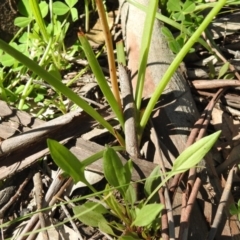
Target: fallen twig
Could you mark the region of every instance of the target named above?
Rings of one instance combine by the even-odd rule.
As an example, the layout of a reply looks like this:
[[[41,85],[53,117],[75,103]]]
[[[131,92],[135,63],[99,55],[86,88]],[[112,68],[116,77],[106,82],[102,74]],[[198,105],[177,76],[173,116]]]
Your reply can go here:
[[[135,103],[133,98],[133,94],[132,87],[130,79],[128,72],[128,69],[121,64],[119,64],[119,78],[121,89],[121,94],[123,105],[124,121],[125,119],[124,126],[125,138],[126,146],[126,150],[130,156],[139,157],[140,155],[138,145],[136,129],[136,116]]]
[[[232,183],[234,171],[234,166],[230,171],[228,175],[228,177],[219,203],[214,220],[209,233],[207,240],[213,240],[215,236],[219,225],[221,220],[224,209],[226,206],[231,190]]]
[[[42,183],[41,176],[40,172],[38,172],[33,176],[34,188],[34,194],[36,202],[37,208],[38,211],[42,209],[42,204],[43,194]],[[41,227],[41,228],[45,228],[46,226],[45,220],[43,212],[40,211],[38,214]],[[43,230],[42,233],[42,237],[44,240],[48,240],[49,238],[48,234],[46,230]]]
[[[26,185],[32,177],[32,174],[31,171],[24,181],[19,187],[17,191],[14,195],[7,203],[7,204],[4,205],[0,211],[0,219],[4,217],[4,213],[6,212],[8,208],[12,206],[17,200],[21,194],[24,189]]]
[[[211,80],[197,80],[191,81],[191,82],[195,89],[211,89],[215,88],[232,87],[239,87],[240,85],[240,81],[238,80],[233,80],[227,79],[229,80],[219,79],[215,79]]]
[[[67,218],[71,224],[73,228],[73,229],[78,236],[79,239],[82,240],[83,240],[83,239],[79,231],[78,230],[78,229],[75,223],[72,219],[65,205],[61,203],[60,202],[61,207],[63,210]]]

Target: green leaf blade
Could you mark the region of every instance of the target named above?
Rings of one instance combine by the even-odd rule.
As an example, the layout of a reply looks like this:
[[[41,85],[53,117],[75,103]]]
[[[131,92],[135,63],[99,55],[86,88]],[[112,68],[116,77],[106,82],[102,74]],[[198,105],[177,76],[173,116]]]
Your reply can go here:
[[[106,98],[114,113],[116,114],[117,118],[121,125],[124,130],[124,120],[122,111],[119,106],[105,78],[101,68],[86,37],[85,36],[81,31],[78,35],[78,37],[82,45],[85,54],[92,71],[94,74],[98,82],[100,88]]]
[[[70,175],[73,179],[75,183],[79,181],[81,181],[86,184],[88,184],[85,178],[84,173],[84,167],[80,161],[65,147],[56,141],[55,140],[47,139],[47,144],[51,154],[51,156],[56,164],[65,172]]]
[[[161,180],[160,177],[160,167],[158,166],[156,167],[155,167],[151,173],[147,178],[144,185],[144,192],[146,196],[149,196],[153,191],[159,184]]]
[[[107,222],[103,215],[100,213],[96,211],[93,210],[96,210],[92,207],[89,207],[85,205],[80,205],[82,206],[77,206],[73,207],[73,211],[74,213],[80,221],[89,226],[96,227],[98,227],[99,223],[102,222]]]
[[[54,2],[53,5],[53,13],[60,16],[63,15],[64,15],[71,10],[70,9],[66,4],[65,4],[61,2],[57,1],[58,2]]]
[[[146,226],[152,223],[162,210],[163,209],[163,205],[161,204],[149,204],[144,206],[139,210],[141,211],[138,211],[136,219],[133,221],[132,226],[137,226],[141,227],[142,226]]]
[[[31,23],[32,19],[33,18],[23,17],[18,17],[14,19],[14,25],[19,27],[22,28],[26,27]]]
[[[108,146],[104,152],[103,157],[104,174],[109,184],[110,184],[115,187],[120,187],[119,190],[121,192],[122,196],[125,196],[125,193],[128,187],[129,186],[125,186],[130,182],[129,178],[129,174],[126,174],[126,170],[117,154],[112,148],[109,147]]]
[[[217,132],[209,136],[203,138],[192,145],[182,152],[180,156],[174,161],[171,173],[175,174],[184,172],[189,169],[197,165],[206,154],[212,147],[217,140],[221,133],[221,131],[217,131]]]

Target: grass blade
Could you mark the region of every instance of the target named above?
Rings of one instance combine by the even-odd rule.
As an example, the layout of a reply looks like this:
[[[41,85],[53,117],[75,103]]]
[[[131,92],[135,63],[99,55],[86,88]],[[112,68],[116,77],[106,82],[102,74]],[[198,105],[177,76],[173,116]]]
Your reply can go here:
[[[161,80],[158,85],[145,110],[140,123],[140,133],[142,133],[151,115],[155,105],[164,90],[171,78],[190,49],[193,45],[199,38],[201,34],[206,28],[224,5],[226,2],[226,0],[220,0],[216,5],[206,17],[199,27],[195,32],[177,55],[171,64]]]
[[[42,16],[39,6],[39,4],[37,0],[30,0],[29,3],[34,16],[38,26],[39,26],[40,31],[44,39],[45,43],[47,43],[49,39],[49,35],[48,35],[46,27],[43,19]]]
[[[116,115],[123,129],[124,123],[123,114],[121,109],[120,109],[119,105],[112,92],[105,78],[101,68],[97,60],[89,43],[87,39],[83,33],[79,32],[78,36],[81,43],[89,64],[95,76],[102,91],[113,111]]]
[[[0,48],[20,62],[26,66],[47,82],[54,88],[62,93],[86,112],[88,114],[97,121],[103,126],[112,134],[116,137],[116,136],[119,137],[116,133],[114,129],[96,110],[90,106],[89,106],[87,102],[82,99],[75,93],[56,78],[41,67],[35,62],[12,47],[0,39]],[[123,142],[120,143],[123,144]]]
[[[148,56],[151,40],[151,39],[153,28],[155,18],[158,4],[158,1],[149,1],[149,5],[147,11],[145,21],[143,32],[142,40],[141,44],[140,57],[141,60],[138,71],[138,76],[136,90],[135,96],[136,106],[137,110],[140,111],[142,98],[142,94],[144,85],[145,74],[146,70]]]

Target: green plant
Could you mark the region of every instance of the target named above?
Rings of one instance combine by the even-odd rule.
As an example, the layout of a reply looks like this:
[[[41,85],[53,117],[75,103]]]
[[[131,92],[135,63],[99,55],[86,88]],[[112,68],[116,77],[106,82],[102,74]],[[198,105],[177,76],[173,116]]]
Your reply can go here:
[[[39,2],[35,0],[28,1],[26,0],[22,0],[18,2],[18,7],[19,11],[22,16],[16,18],[14,24],[20,28],[18,33],[10,44],[12,46],[30,58],[39,63],[39,65],[46,69],[58,79],[58,81],[61,81],[61,70],[69,69],[71,66],[65,56],[71,57],[81,49],[76,44],[66,51],[65,43],[64,42],[70,23],[78,19],[78,11],[74,6],[78,1],[74,1],[66,0],[66,3],[60,2],[54,2],[50,1],[48,5],[44,0]],[[52,99],[47,99],[46,88],[41,82],[42,81],[37,75],[29,73],[28,68],[19,61],[1,50],[0,52],[2,69],[1,70],[2,74],[0,79],[2,87],[1,91],[4,93],[4,101],[19,102],[18,107],[20,109],[26,109],[31,108],[32,102],[43,102],[46,109],[51,103],[58,107],[61,112],[66,113],[67,111],[62,99],[60,92],[56,92]],[[10,67],[10,71],[7,73],[6,69]],[[20,74],[15,74],[17,70]],[[19,76],[25,76],[21,79]]]
[[[102,151],[87,159],[80,161],[65,147],[58,143],[57,141],[48,139],[47,142],[52,157],[56,164],[62,168],[67,175],[71,176],[76,184],[80,180],[95,193],[99,192],[94,187],[87,182],[84,173],[85,168],[99,158],[103,157],[103,163],[104,175],[108,183],[103,194],[98,195],[102,204],[91,202],[87,202],[83,205],[74,207],[73,210],[76,217],[85,224],[95,227],[99,227],[101,231],[116,237],[119,231],[118,239],[126,239],[126,237],[131,237],[131,239],[157,239],[160,227],[160,221],[158,221],[163,205],[156,202],[155,195],[160,188],[171,178],[176,174],[182,173],[193,167],[195,167],[198,163],[211,148],[220,135],[219,131],[198,141],[188,148],[176,159],[170,172],[167,172],[165,177],[161,183],[160,179],[161,173],[159,167],[155,168],[150,176],[146,180],[144,185],[145,199],[140,199],[138,202],[136,192],[131,182],[132,170],[132,161],[130,160],[123,165],[115,150],[121,150],[121,148],[114,148],[106,147],[106,150]],[[107,214],[113,215],[114,220],[108,221],[105,216]],[[115,194],[116,190],[120,193],[120,197],[117,199]]]
[[[235,204],[231,204],[230,207],[229,211],[231,215],[237,215],[238,220],[240,220],[240,200],[237,200],[239,201]]]
[[[182,153],[175,162],[172,169],[167,175],[163,182],[158,185],[156,189],[152,189],[151,178],[155,179],[157,176],[152,176],[146,181],[145,188],[146,198],[135,205],[136,196],[130,183],[131,177],[131,161],[124,165],[121,164],[116,154],[111,148],[107,148],[105,152],[101,153],[104,158],[104,173],[110,185],[119,191],[124,202],[120,204],[108,186],[102,199],[110,208],[111,212],[104,210],[96,204],[91,203],[83,206],[85,212],[92,213],[93,219],[97,217],[104,219],[103,213],[111,213],[121,221],[114,223],[110,226],[104,220],[100,221],[102,225],[98,227],[108,233],[114,235],[114,228],[124,234],[128,234],[137,239],[140,230],[141,237],[147,239],[152,230],[157,231],[159,227],[155,220],[161,212],[162,206],[151,201],[160,187],[175,174],[184,172],[198,163],[214,143],[219,135],[219,132],[214,134],[199,141]],[[32,9],[36,11],[34,15],[34,21],[38,21],[40,26],[44,29],[41,38],[41,42],[48,45],[41,55],[40,65],[27,56],[21,53],[11,46],[0,40],[0,48],[6,53],[10,55],[24,66],[28,67],[23,71],[27,72],[27,68],[34,73],[33,77],[28,81],[28,87],[24,89],[27,91],[22,95],[24,101],[29,94],[34,76],[47,82],[60,96],[64,95],[80,107],[97,121],[111,133],[119,142],[124,149],[125,145],[124,137],[117,132],[95,109],[90,106],[80,97],[67,87],[58,79],[57,74],[52,74],[50,67],[46,67],[43,63],[48,60],[49,54],[52,56],[52,65],[54,70],[57,65],[59,56],[54,55],[52,34],[54,33],[55,26],[46,27],[41,11],[36,5],[32,5]],[[146,10],[147,14],[144,29],[146,33],[146,38],[142,40],[142,51],[140,55],[138,84],[136,89],[135,98],[137,109],[137,115],[138,137],[140,139],[154,107],[161,94],[186,54],[187,54],[195,42],[199,41],[200,35],[225,3],[225,0],[220,0],[194,33],[184,45],[177,55],[157,87],[147,106],[142,117],[140,117],[142,94],[144,80],[148,53],[150,45],[153,24],[157,6],[157,1],[151,1],[149,6]],[[55,142],[48,140],[49,149],[54,160],[59,166],[73,178],[75,182],[82,181],[94,192],[97,192],[93,187],[88,184],[84,176],[84,169],[90,162],[95,161],[96,157],[88,159],[81,163],[62,146]],[[102,91],[112,110],[115,114],[123,130],[124,130],[124,120],[122,111],[117,98],[111,91],[94,54],[86,38],[82,32],[79,32],[79,39],[85,55]],[[79,209],[75,209],[79,218],[84,222],[84,215],[80,216]],[[109,62],[114,63],[113,52],[110,52]],[[70,16],[73,5],[69,5],[67,16]],[[99,207],[98,213],[101,217],[92,212]],[[146,212],[151,211],[149,218],[145,218]],[[184,32],[190,35],[189,29],[185,29]],[[112,84],[117,86],[115,77]],[[6,97],[7,93],[3,87],[2,90]],[[38,37],[40,33],[37,28],[36,32]],[[129,231],[125,232],[126,224]],[[109,37],[105,41],[112,41]],[[96,221],[90,224],[96,225]],[[116,175],[112,175],[113,171]],[[60,35],[57,36],[62,39]]]
[[[201,33],[207,26],[211,20],[226,2],[222,0],[213,9],[204,20],[196,31],[191,37],[178,54],[163,77],[148,104],[141,119],[138,119],[139,132],[138,133],[140,138],[155,105],[160,96],[173,74],[176,70],[184,57],[192,46],[199,38]],[[112,95],[109,87],[105,83],[104,76],[99,67],[95,57],[85,39],[84,35],[80,33],[79,37],[86,55],[91,66],[92,70],[94,70],[98,81],[104,94],[122,126],[123,126],[123,119],[121,110]],[[140,63],[138,87],[136,89],[136,103],[138,112],[140,111],[141,105],[141,98],[144,78],[143,78],[146,65],[146,57],[149,50],[152,28],[148,27],[153,25],[154,17],[152,17],[156,11],[157,3],[151,3],[147,11],[146,23],[144,27],[145,31],[148,32],[146,39],[143,40],[142,47],[143,50]],[[51,84],[58,92],[62,92],[63,86],[60,81],[56,80],[56,76],[52,78],[55,80],[49,80],[49,74],[42,68],[36,67],[32,60],[25,57],[23,62],[23,55],[1,41],[0,43],[0,47],[20,62],[25,64],[28,67],[39,76],[44,77],[43,79]],[[79,106],[84,105],[83,109],[89,108],[87,112],[96,119],[96,113],[93,114],[93,110],[89,110],[90,109],[83,100],[78,97],[78,102]],[[106,128],[115,136],[121,137],[117,134],[114,131],[107,122],[100,119],[102,125],[103,121]],[[31,85],[32,79],[30,79],[24,92],[23,97],[23,102],[29,92],[29,88]],[[35,15],[42,15],[33,7],[37,13]],[[68,89],[68,97],[71,95]],[[41,18],[37,21],[42,22]],[[106,40],[110,42],[110,39]],[[120,143],[123,143],[122,139]]]

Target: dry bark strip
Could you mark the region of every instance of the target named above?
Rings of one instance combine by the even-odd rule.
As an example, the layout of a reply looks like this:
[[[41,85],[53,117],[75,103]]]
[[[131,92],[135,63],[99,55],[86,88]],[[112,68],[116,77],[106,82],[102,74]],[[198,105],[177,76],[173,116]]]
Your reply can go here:
[[[160,100],[160,109],[153,116],[153,122],[160,139],[165,145],[168,151],[162,153],[166,160],[174,161],[174,157],[176,157],[184,150],[188,134],[190,129],[199,116],[188,85],[180,72],[178,70],[172,78]],[[145,13],[134,6],[128,3],[123,0],[119,0],[121,8],[121,18],[126,47],[126,51],[128,54],[128,67],[131,72],[133,87],[136,86],[136,82],[138,71],[141,43],[142,36],[144,36],[143,29],[145,17]],[[146,98],[150,96],[156,88],[163,75],[174,58],[173,54],[170,51],[166,40],[161,33],[162,24],[156,20],[154,25],[153,32],[148,60],[147,70],[145,79],[144,96]],[[208,231],[208,224],[202,216],[202,211],[195,203],[190,222],[191,222],[188,234],[188,239],[197,239],[201,240],[206,238]],[[208,182],[213,188],[216,194],[216,204],[220,198],[222,190],[218,177],[215,170],[212,158],[209,156],[208,161],[202,160],[200,165],[204,168],[199,169],[200,175],[204,183]],[[231,225],[232,230],[227,226],[225,217],[223,221],[227,230],[224,234],[228,236],[236,234],[237,226]],[[181,194],[176,194],[174,205],[181,206],[182,199]],[[174,213],[176,219],[180,214],[180,208],[176,207]],[[139,4],[147,5],[148,0],[138,0]],[[239,239],[239,236],[235,235],[232,239]]]
[[[33,119],[29,114],[11,108],[4,102],[0,101],[1,117],[5,120],[10,132],[14,135],[11,124],[14,120],[18,126],[22,122],[27,131],[5,140],[0,145],[0,180],[10,176],[35,163],[40,158],[49,153],[46,143],[46,138],[52,138],[65,144],[71,140],[77,138],[69,143],[68,146],[74,152],[78,158],[82,160],[104,149],[104,147],[84,140],[77,137],[86,132],[91,128],[93,123],[96,123],[90,117],[83,113],[77,112],[72,112],[48,122]],[[147,161],[136,159],[135,161],[135,169],[133,175],[133,180],[137,181],[149,175],[156,165]],[[96,172],[103,173],[103,168],[101,159],[86,168]],[[37,128],[31,129],[26,127],[31,124]],[[0,137],[6,136],[4,133],[0,132]],[[126,162],[125,158],[121,157],[122,162]],[[102,115],[106,115],[106,113],[102,111]]]
[[[78,138],[70,148],[71,151],[77,156],[79,160],[83,160],[88,157],[89,157],[95,153],[104,150],[104,147],[98,144],[81,139],[83,138]],[[141,159],[137,159],[135,158],[133,162],[134,170],[133,168],[132,179],[133,181],[137,181],[147,177],[157,165],[151,162]],[[92,171],[100,173],[103,173],[103,164],[102,159],[99,159],[99,160],[86,167],[86,169]],[[124,165],[126,163],[126,159],[121,156],[119,157]],[[70,142],[68,146],[71,146]]]

